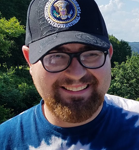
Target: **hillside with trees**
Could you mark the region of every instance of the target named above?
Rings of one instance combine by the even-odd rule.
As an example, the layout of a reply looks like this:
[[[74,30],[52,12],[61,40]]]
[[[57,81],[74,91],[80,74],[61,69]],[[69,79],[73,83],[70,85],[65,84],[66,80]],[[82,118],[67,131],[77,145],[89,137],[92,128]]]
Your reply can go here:
[[[113,46],[114,52],[113,52],[114,54],[111,61],[112,67],[113,69],[114,65],[115,67],[114,62],[118,62],[120,64],[123,62],[125,62],[127,58],[128,57],[126,56],[131,57],[132,53],[131,48],[128,43],[122,40],[120,41],[115,37],[112,35],[111,36],[110,34],[109,39]]]
[[[32,79],[29,73],[29,68],[24,59],[21,48],[24,44],[26,15],[27,8],[30,0],[1,0],[0,3],[0,62],[0,119],[0,123],[12,117],[33,106],[37,104],[41,99],[35,88],[33,84]],[[114,54],[112,60],[112,81],[111,86],[109,90],[109,93],[137,100],[139,100],[139,96],[138,92],[139,88],[139,68],[138,70],[139,62],[139,55],[137,54],[132,55],[131,48],[128,43],[124,41],[120,41],[111,34],[109,37],[114,49]]]
[[[131,48],[131,49],[133,52],[137,52],[139,55],[139,42],[128,42],[128,43]]]

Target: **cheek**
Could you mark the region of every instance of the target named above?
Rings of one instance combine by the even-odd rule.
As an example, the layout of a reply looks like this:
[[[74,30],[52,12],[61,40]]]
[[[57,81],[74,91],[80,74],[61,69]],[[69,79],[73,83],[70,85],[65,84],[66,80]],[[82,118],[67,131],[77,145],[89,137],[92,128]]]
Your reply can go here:
[[[99,90],[103,92],[105,94],[107,92],[110,85],[111,79],[111,66],[110,61],[108,58],[104,66],[98,69],[90,70],[93,76],[94,75],[96,77],[99,82],[98,89]]]
[[[45,89],[47,92],[47,85],[49,87],[50,82],[49,84],[50,78],[48,81],[49,76],[48,76],[46,71],[44,69],[41,63],[42,62],[37,62],[37,63],[31,66],[30,69],[30,73],[32,77],[34,84],[36,87],[39,93],[41,92],[42,94],[42,90]]]
[[[35,64],[30,67],[30,72],[35,86],[42,98],[43,98],[49,95],[50,93],[51,95],[52,87],[52,86],[59,77],[59,74],[50,73],[45,70],[42,65],[41,62],[39,62]]]
[[[101,69],[100,74],[100,78],[102,89],[105,93],[107,92],[110,86],[111,78],[111,65],[110,60],[107,60],[105,64]]]

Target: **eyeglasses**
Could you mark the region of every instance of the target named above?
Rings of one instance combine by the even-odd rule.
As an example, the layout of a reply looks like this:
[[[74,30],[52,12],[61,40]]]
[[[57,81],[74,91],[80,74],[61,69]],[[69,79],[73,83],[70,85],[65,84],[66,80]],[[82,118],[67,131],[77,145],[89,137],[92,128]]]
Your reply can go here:
[[[108,55],[108,50],[86,50],[88,51],[83,51],[75,53],[58,52],[54,52],[46,54],[46,55],[41,58],[41,61],[45,70],[49,71],[47,72],[55,73],[60,72],[65,70],[69,67],[71,63],[73,58],[76,57],[80,64],[84,67],[90,69],[96,69],[101,67],[105,64],[107,53]]]

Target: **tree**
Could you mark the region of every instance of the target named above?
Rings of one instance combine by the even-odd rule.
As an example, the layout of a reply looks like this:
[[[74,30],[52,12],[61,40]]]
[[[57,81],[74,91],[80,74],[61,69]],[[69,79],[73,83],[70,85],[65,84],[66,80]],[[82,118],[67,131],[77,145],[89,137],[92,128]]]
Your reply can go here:
[[[139,100],[139,67],[138,69],[139,63],[139,54],[134,54],[130,59],[129,56],[126,62],[122,62],[121,64],[115,63],[115,67],[113,68],[112,69],[112,79],[113,77],[110,88],[108,92],[109,93],[114,95],[118,95],[127,98],[132,99]]]
[[[13,112],[12,111],[12,110],[4,108],[4,106],[0,106],[0,114],[3,114],[1,115],[0,116],[0,124],[10,118],[14,116]]]
[[[18,19],[20,23],[21,24],[25,26],[26,24],[27,9],[29,4],[31,0],[0,0],[0,7],[1,17],[6,18],[6,20],[10,20],[9,19],[14,17],[18,18]],[[19,68],[19,65],[25,65],[24,57],[23,57],[21,49],[22,45],[24,45],[24,38],[25,36],[26,35],[22,34],[17,37],[11,37],[10,39],[12,42],[13,40],[15,44],[12,44],[12,45],[8,51],[10,52],[10,56],[5,58],[3,61],[4,62],[6,62],[7,67],[10,68],[12,66],[18,66]]]
[[[114,52],[114,54],[111,61],[112,67],[113,69],[114,65],[114,62],[118,62],[120,64],[123,62],[125,62],[127,58],[128,57],[126,56],[131,57],[132,53],[131,48],[128,44],[128,43],[122,40],[120,41],[112,35],[108,37],[110,38],[109,39],[113,46]]]
[[[6,63],[9,62],[9,61],[12,56],[12,47],[13,47],[15,51],[16,49],[15,43],[13,39],[13,38],[17,38],[18,37],[22,34],[25,33],[24,26],[20,25],[20,24],[16,18],[14,17],[8,20],[4,19],[6,18],[1,18],[0,21],[0,61],[1,67],[5,67],[3,66],[8,64]],[[21,57],[16,55],[13,57]],[[12,62],[9,63],[12,64]]]
[[[27,9],[29,4],[31,0],[0,0],[0,12],[2,13],[2,17],[6,17],[4,18],[9,19],[13,17],[19,18],[18,19],[21,23],[21,24],[25,25],[26,23],[26,19]]]
[[[27,68],[23,68],[17,69],[11,68],[6,72],[0,72],[0,106],[3,106],[3,108],[11,110],[13,110],[13,113],[16,115],[29,108],[33,106],[38,103],[39,103],[40,99],[41,99],[32,82],[31,77],[29,74],[29,70]]]

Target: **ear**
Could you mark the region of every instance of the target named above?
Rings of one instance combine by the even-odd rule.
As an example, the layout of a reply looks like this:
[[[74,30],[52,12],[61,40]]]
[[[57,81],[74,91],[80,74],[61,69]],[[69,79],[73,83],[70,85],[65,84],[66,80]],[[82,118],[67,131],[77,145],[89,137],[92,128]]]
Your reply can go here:
[[[24,45],[22,48],[22,51],[25,58],[29,66],[31,66],[31,64],[29,60],[29,48],[28,47]]]
[[[110,45],[109,52],[110,60],[112,58],[113,52],[113,47],[111,43]]]

